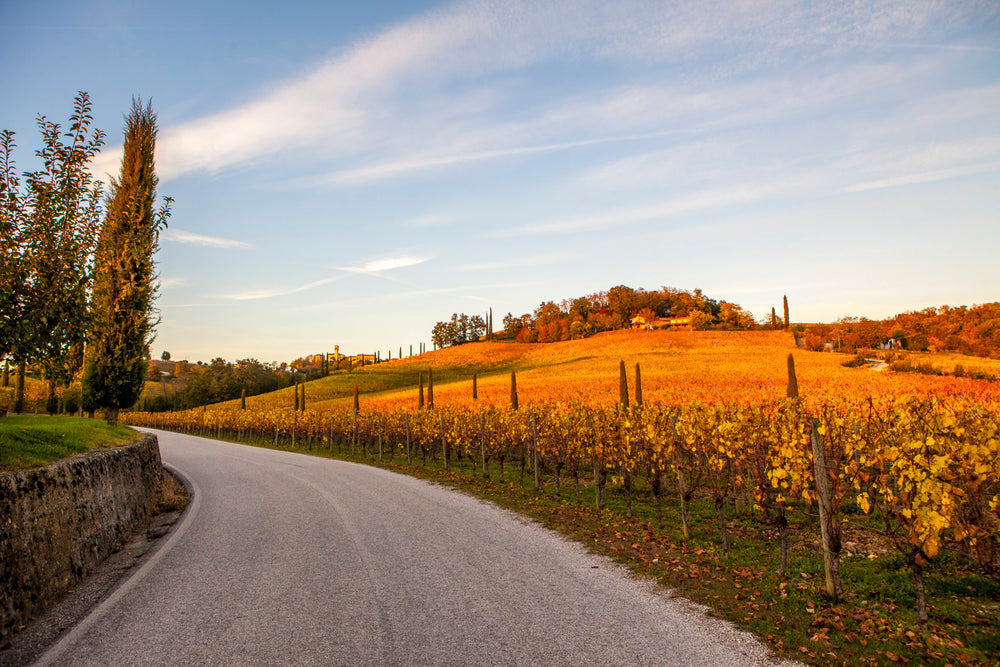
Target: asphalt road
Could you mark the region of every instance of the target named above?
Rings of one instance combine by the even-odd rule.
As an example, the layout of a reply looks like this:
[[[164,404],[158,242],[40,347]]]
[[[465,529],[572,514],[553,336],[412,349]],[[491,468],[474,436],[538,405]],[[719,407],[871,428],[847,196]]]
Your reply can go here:
[[[166,542],[110,596],[44,654],[38,664],[75,665],[443,665],[724,665],[773,664],[755,639],[705,615],[693,605],[633,579],[614,563],[508,512],[446,488],[366,466],[208,440],[158,431],[162,458],[187,478],[195,491],[191,505]]]

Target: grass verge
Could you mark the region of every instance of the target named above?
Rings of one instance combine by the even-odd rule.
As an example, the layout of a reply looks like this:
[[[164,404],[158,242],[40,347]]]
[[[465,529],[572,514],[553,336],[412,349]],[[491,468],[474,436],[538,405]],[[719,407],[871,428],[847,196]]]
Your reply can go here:
[[[102,420],[60,416],[24,415],[9,415],[0,419],[0,471],[16,470],[42,466],[57,460],[93,449],[115,447],[140,440],[142,434],[124,425],[111,428]]]

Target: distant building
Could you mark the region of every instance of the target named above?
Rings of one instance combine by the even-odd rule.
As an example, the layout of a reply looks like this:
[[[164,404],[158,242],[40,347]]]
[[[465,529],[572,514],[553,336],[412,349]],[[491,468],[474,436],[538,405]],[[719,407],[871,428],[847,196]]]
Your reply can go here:
[[[686,317],[660,318],[648,319],[640,315],[632,318],[629,323],[630,329],[645,330],[662,329],[692,330],[692,317]]]

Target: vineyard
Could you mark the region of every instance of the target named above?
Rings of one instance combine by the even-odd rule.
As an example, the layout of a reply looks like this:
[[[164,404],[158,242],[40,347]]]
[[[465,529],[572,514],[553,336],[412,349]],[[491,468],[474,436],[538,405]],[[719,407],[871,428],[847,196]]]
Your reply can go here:
[[[814,620],[811,642],[799,656],[824,662],[839,654],[821,649],[839,629],[839,646],[855,642],[867,647],[864,622],[852,630],[843,623],[857,611],[860,591],[853,588],[859,542],[867,535],[885,548],[867,557],[908,571],[913,628],[892,646],[925,660],[989,661],[1000,647],[996,602],[1000,594],[1000,434],[996,383],[962,378],[879,373],[841,367],[844,356],[796,351],[791,341],[776,334],[625,334],[544,346],[493,344],[468,345],[330,378],[248,400],[178,413],[127,413],[126,423],[351,458],[427,467],[548,498],[648,523],[645,542],[628,545],[637,552],[674,533],[682,544],[709,538],[718,560],[741,548],[751,531],[757,542],[751,549],[775,565],[773,598],[752,602],[756,612],[784,604],[790,593],[823,593],[828,608]],[[968,573],[994,611],[977,636],[978,649],[949,638],[947,619],[936,618],[941,560]],[[803,563],[822,563],[822,583],[816,590],[800,585]],[[884,650],[873,659],[889,660],[900,654]],[[797,555],[804,544],[813,546],[805,561]],[[768,627],[748,626],[764,635]],[[934,587],[924,578],[933,571]]]

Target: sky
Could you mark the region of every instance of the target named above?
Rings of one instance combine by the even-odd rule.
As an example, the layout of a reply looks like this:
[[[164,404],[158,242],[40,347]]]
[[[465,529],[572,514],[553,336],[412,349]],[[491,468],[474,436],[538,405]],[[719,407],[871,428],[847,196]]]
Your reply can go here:
[[[90,93],[96,124],[109,138],[93,169],[105,181],[119,169],[123,118],[135,96],[151,101],[160,121],[156,156],[160,196],[174,197],[173,213],[158,250],[160,324],[152,354],[169,351],[174,359],[286,361],[321,351],[399,353],[429,342],[432,325],[454,313],[515,315],[622,284],[635,288],[700,288],[710,297],[737,303],[762,320],[787,294],[793,322],[828,322],[844,316],[884,317],[929,306],[977,304],[1000,299],[1000,2],[951,0],[489,1],[154,2],[113,0],[23,2],[0,0],[0,128],[16,131],[18,170],[36,169],[37,115],[66,124],[77,91]]]

